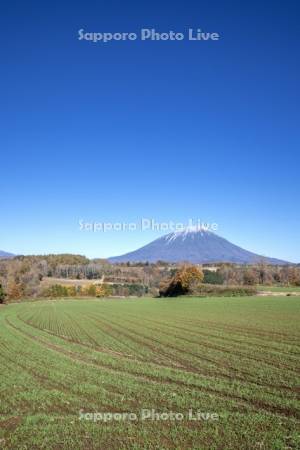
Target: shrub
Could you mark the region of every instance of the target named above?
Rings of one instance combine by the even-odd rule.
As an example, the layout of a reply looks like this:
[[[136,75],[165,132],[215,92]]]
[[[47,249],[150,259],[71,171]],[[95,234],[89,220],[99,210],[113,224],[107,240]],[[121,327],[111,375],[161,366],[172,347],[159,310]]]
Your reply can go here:
[[[5,300],[6,295],[3,288],[1,284],[0,285],[0,304],[3,304]]]
[[[203,270],[204,277],[203,282],[204,283],[211,284],[222,285],[224,281],[224,277],[223,276],[219,271],[215,272],[213,272],[209,270]]]
[[[43,295],[43,296],[48,297],[63,297],[68,296],[68,288],[65,286],[58,284],[57,284],[50,286],[44,290]]]
[[[105,284],[99,284],[97,285],[96,286],[96,297],[100,298],[101,297],[106,297],[110,295],[111,295],[111,289],[109,285]]]
[[[136,296],[140,297],[148,293],[148,287],[141,284],[135,283],[126,283],[121,284],[115,283],[111,285],[110,286],[110,295],[120,296],[124,297],[129,296]]]
[[[175,274],[171,279],[165,280],[161,283],[160,290],[160,296],[171,297],[180,295],[184,295],[188,293],[198,284],[203,281],[204,276],[202,271],[200,268],[190,265],[192,266],[184,266],[178,270]]]
[[[241,296],[251,296],[257,294],[257,288],[250,286],[231,286],[215,285],[201,284],[192,291],[192,295],[201,296],[224,296],[228,297]]]

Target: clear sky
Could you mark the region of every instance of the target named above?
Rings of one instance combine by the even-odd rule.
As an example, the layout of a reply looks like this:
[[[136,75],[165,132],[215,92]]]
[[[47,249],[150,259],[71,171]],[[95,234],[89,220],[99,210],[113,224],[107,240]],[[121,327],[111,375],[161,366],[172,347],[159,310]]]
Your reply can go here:
[[[138,221],[142,217],[153,218],[157,221],[186,221],[191,218],[218,223],[218,234],[247,249],[269,256],[300,262],[299,96],[299,1],[147,1],[12,1],[1,4],[1,124],[0,145],[1,157],[0,190],[1,194],[0,249],[21,254],[70,252],[102,257],[120,254],[137,248],[164,233],[151,231],[95,233],[79,231],[79,220],[90,222]],[[96,43],[77,40],[80,28],[94,32],[138,32],[142,28],[154,28],[162,33],[171,30],[186,33],[188,28],[220,33],[221,38],[218,42],[170,41],[131,41]]]

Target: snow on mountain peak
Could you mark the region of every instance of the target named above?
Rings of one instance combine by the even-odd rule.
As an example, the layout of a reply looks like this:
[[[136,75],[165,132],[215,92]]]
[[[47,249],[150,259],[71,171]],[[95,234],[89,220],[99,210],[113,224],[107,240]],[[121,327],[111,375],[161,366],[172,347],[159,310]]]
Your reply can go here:
[[[208,226],[200,226],[194,225],[196,226],[189,226],[183,229],[170,233],[164,237],[168,244],[169,243],[179,238],[183,239],[184,240],[190,235],[201,234],[199,235],[203,236],[208,233],[212,233],[208,230]]]

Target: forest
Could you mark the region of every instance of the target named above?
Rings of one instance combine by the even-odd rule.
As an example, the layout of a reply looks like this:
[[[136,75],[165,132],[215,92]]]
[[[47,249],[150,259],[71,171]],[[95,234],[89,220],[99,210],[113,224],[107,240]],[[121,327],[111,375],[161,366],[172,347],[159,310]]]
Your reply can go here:
[[[0,260],[0,282],[3,295],[8,300],[26,298],[65,296],[156,296],[160,294],[184,266],[192,266],[187,264],[172,264],[160,261],[154,264],[144,263],[133,263],[111,264],[103,259],[89,259],[84,256],[69,254],[61,254],[59,255],[45,255],[19,256],[12,258]],[[203,292],[203,285],[210,286],[215,286],[213,293],[219,287],[296,286],[300,286],[300,266],[277,266],[267,265],[263,263],[251,266],[229,264],[199,265],[195,266],[204,274],[198,280],[202,286],[199,292]],[[206,292],[211,291],[206,288]]]

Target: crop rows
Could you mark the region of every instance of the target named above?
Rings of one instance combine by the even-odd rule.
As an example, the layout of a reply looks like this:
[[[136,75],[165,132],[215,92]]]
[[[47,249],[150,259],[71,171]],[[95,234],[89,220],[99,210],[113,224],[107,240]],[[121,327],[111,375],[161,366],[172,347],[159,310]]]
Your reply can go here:
[[[147,448],[244,449],[251,448],[274,449],[298,447],[299,405],[298,401],[300,329],[296,318],[299,313],[299,298],[253,298],[235,299],[199,299],[83,300],[40,301],[2,307],[0,311],[0,355],[1,373],[0,448],[15,449],[92,449]],[[138,415],[145,408],[161,412],[172,411],[185,413],[189,410],[218,413],[219,421],[192,421],[185,418],[181,421],[114,421],[103,423],[79,420],[80,412],[133,412]]]

